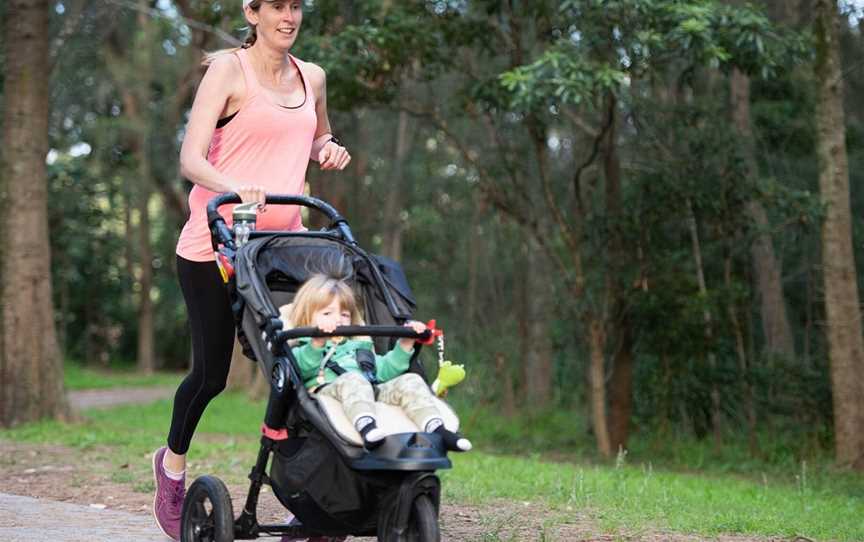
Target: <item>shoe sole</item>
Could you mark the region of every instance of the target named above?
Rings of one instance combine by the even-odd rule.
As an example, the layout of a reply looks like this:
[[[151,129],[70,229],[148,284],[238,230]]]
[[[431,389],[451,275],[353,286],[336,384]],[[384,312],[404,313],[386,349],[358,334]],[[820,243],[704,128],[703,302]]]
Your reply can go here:
[[[171,540],[178,541],[180,538],[175,538],[168,534],[162,527],[157,518],[156,509],[158,494],[158,480],[156,462],[157,457],[161,448],[153,454],[151,463],[154,483],[154,497],[152,510],[155,524],[164,535]]]

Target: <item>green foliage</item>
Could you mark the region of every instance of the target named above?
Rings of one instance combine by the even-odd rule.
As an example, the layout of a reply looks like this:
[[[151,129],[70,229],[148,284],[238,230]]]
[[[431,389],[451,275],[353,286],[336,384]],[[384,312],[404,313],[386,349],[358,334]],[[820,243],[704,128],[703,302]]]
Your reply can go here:
[[[621,1],[579,1],[561,1],[560,17],[552,34],[557,37],[536,61],[501,74],[501,82],[513,95],[512,107],[517,108],[570,104],[579,105],[607,92],[623,93],[634,78],[650,77],[667,69],[669,65],[681,65],[684,72],[703,67],[728,69],[734,66],[745,72],[769,76],[792,65],[803,56],[806,43],[801,37],[776,30],[767,17],[751,8],[730,7],[710,0],[692,1],[627,0]]]

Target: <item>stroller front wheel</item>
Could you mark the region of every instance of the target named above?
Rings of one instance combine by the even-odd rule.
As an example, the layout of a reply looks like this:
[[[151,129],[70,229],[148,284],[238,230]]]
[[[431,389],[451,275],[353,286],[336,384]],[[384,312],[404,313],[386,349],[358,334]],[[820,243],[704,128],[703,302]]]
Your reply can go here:
[[[407,542],[440,542],[440,534],[437,511],[433,502],[429,495],[425,494],[420,494],[414,499],[409,520]]]
[[[181,519],[181,542],[234,542],[234,526],[233,509],[228,490],[221,480],[212,476],[201,476],[191,485],[184,500]]]

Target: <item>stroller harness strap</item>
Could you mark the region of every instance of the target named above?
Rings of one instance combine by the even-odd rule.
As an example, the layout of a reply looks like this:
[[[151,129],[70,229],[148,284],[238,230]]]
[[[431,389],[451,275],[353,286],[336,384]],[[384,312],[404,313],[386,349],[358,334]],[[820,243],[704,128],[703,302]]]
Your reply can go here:
[[[377,374],[375,359],[375,355],[373,351],[366,349],[358,349],[355,354],[358,364],[364,376],[371,384],[375,385],[380,384]]]
[[[327,352],[322,358],[319,368],[316,380],[318,385],[321,386],[325,384],[326,380],[325,381],[324,369],[327,368],[331,370],[339,376],[345,373],[346,371],[334,361],[331,359],[337,349],[337,345],[333,344]]]
[[[357,349],[355,353],[358,365],[363,375],[373,386],[380,383],[376,373],[375,355],[373,351],[366,349]],[[332,357],[337,349],[337,345],[333,345],[322,358],[319,368],[316,380],[319,387],[323,387],[326,382],[324,369],[332,370],[338,377],[344,374],[348,371],[338,364]]]

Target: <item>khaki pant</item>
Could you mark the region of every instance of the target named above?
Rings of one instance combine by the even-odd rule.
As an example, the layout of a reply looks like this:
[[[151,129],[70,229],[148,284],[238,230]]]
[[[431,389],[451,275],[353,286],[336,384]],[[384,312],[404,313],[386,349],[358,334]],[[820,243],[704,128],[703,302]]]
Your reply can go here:
[[[414,373],[405,373],[378,386],[378,401],[391,405],[400,407],[422,432],[429,420],[441,417],[429,387],[419,375]],[[377,417],[374,405],[375,398],[372,386],[363,375],[357,372],[346,372],[320,390],[315,393],[329,396],[341,402],[346,415],[353,425],[360,417],[367,416]]]

